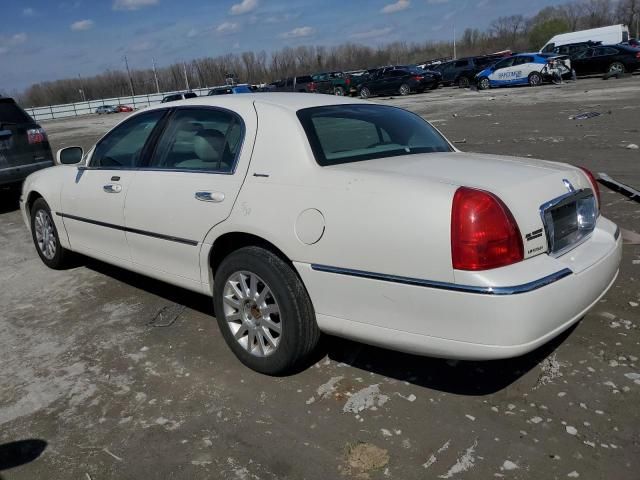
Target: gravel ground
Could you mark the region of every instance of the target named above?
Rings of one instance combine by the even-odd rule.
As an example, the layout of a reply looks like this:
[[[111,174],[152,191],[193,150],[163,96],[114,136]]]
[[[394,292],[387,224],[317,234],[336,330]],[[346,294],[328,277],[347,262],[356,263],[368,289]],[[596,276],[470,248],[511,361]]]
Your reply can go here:
[[[401,354],[337,339],[328,339],[315,364],[297,375],[283,378],[263,377],[241,366],[226,346],[212,317],[209,299],[89,259],[66,271],[47,270],[37,256],[19,214],[15,194],[3,192],[0,207],[0,339],[0,479],[262,479],[413,478],[625,479],[640,478],[640,333],[640,246],[626,243],[619,277],[613,288],[576,328],[526,357],[498,362],[450,362]],[[403,98],[378,100],[412,109],[433,122],[463,150],[538,157],[580,164],[640,187],[640,151],[624,148],[631,143],[640,144],[640,76],[617,80],[584,79],[575,84],[478,92],[449,89]],[[44,122],[54,148],[76,144],[87,147],[125,114]],[[626,230],[640,232],[640,205],[603,188],[603,212]],[[11,469],[9,442],[30,439],[32,447],[46,447],[39,459]],[[577,122],[568,117],[584,111],[599,111],[601,116]]]

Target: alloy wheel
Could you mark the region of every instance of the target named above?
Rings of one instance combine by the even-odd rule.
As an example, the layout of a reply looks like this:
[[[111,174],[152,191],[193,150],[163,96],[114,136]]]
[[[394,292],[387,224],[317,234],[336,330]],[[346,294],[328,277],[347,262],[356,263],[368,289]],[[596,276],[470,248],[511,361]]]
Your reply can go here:
[[[46,259],[51,260],[55,257],[57,244],[53,222],[48,212],[41,209],[36,213],[34,224],[37,244],[40,251]]]
[[[282,323],[279,305],[270,287],[256,274],[246,271],[240,271],[231,275],[226,282],[223,293],[224,317],[235,340],[249,353],[255,356],[262,357],[269,356],[277,350],[282,338]]]

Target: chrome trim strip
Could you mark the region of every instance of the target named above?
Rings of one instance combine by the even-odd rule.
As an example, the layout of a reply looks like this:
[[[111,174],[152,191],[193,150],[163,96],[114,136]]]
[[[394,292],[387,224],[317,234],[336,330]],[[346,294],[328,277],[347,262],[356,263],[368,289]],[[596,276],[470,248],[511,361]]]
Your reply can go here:
[[[616,240],[617,241],[620,236],[621,232],[620,228],[616,224],[616,229],[614,235],[614,240]]]
[[[548,276],[520,285],[497,287],[488,287],[458,284],[400,276],[349,269],[315,264],[311,264],[312,270],[328,273],[338,274],[356,277],[402,284],[468,293],[492,295],[508,295],[526,293],[543,287],[574,273],[569,268],[565,268]]]
[[[123,231],[126,233],[132,233],[141,235],[193,246],[197,246],[199,242],[196,241],[168,235],[151,232],[103,222],[58,212],[55,214],[60,217],[87,223],[107,228]]]

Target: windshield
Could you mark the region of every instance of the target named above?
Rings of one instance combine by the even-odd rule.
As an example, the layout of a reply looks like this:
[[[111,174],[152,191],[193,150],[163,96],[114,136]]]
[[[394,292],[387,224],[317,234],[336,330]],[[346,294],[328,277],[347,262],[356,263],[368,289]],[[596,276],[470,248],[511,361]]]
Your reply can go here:
[[[307,136],[317,162],[322,166],[327,166],[373,159],[412,154],[453,151],[448,142],[428,123],[420,117],[403,109],[388,106],[348,104],[308,108],[296,112]]]

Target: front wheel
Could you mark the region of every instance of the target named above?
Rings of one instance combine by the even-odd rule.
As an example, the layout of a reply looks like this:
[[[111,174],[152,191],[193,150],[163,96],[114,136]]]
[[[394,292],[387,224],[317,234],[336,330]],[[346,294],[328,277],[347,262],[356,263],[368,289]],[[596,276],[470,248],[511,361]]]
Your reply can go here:
[[[458,84],[459,88],[469,88],[470,84],[469,78],[463,76],[458,80]]]
[[[215,275],[214,288],[214,307],[220,330],[227,344],[243,364],[258,372],[270,375],[279,375],[292,371],[306,360],[318,344],[320,335],[311,301],[304,286],[292,267],[281,258],[270,251],[259,247],[243,247],[223,259]]]
[[[334,88],[334,95],[339,96],[344,96],[345,94],[345,89],[339,86]]]
[[[366,99],[370,97],[371,95],[371,91],[366,87],[362,87],[360,91],[360,94],[361,98]]]
[[[528,82],[530,86],[534,87],[538,86],[542,84],[542,78],[540,74],[536,72],[534,72],[530,74],[528,78]]]
[[[38,254],[45,265],[53,269],[61,269],[66,266],[70,252],[61,246],[58,233],[51,214],[50,208],[43,198],[38,198],[32,206],[30,212],[32,237]]]
[[[611,75],[620,75],[625,73],[625,65],[620,62],[613,62],[609,67],[607,72]]]
[[[399,94],[403,96],[405,96],[409,95],[411,90],[408,84],[402,84],[399,89]]]
[[[481,90],[486,90],[490,88],[490,81],[487,77],[483,77],[478,80],[478,89]]]

